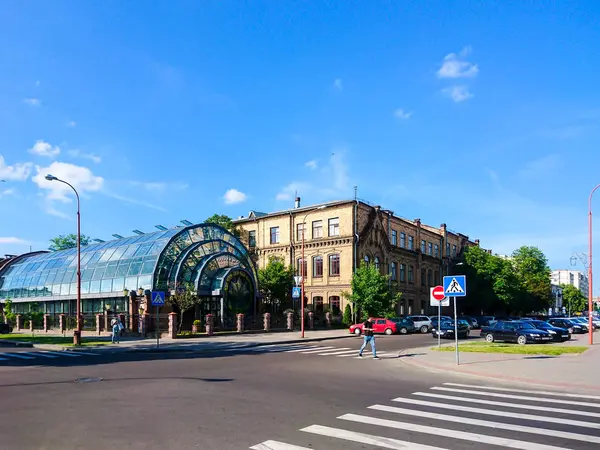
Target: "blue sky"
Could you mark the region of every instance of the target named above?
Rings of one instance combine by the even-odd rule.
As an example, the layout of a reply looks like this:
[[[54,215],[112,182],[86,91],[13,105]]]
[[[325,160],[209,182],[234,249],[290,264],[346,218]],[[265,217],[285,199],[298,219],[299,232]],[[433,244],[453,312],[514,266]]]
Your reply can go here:
[[[3,220],[0,229],[0,254],[46,248],[49,237],[75,231],[73,196],[59,184],[44,182],[43,175],[49,172],[75,184],[82,194],[83,233],[106,240],[114,233],[129,235],[131,229],[152,230],[155,224],[171,226],[183,219],[199,222],[216,212],[238,217],[252,209],[269,211],[291,207],[296,189],[304,204],[351,197],[357,184],[360,197],[393,210],[398,215],[464,232],[495,252],[508,253],[522,244],[540,245],[555,268],[568,268],[573,252],[587,252],[587,196],[600,177],[600,93],[598,86],[600,35],[598,2],[536,2],[538,6],[509,2],[430,2],[176,1],[131,2],[13,1],[0,5],[0,177],[0,205]],[[600,197],[596,233],[600,243]]]

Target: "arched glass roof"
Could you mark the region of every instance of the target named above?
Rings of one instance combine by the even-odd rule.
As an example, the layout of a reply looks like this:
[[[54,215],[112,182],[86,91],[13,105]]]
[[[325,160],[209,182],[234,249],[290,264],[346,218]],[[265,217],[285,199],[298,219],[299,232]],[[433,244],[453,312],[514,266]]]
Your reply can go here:
[[[219,254],[231,255],[230,266],[240,265],[256,279],[256,270],[243,244],[232,234],[220,227],[212,224],[202,224],[145,234],[81,247],[82,295],[90,294],[94,297],[122,295],[123,289],[171,289],[178,283],[193,282],[198,287],[205,268],[215,271],[208,256]],[[24,301],[38,297],[51,297],[74,298],[76,294],[77,249],[61,251],[24,255],[5,265],[0,271],[0,299],[9,298]],[[211,285],[204,280],[204,285]]]

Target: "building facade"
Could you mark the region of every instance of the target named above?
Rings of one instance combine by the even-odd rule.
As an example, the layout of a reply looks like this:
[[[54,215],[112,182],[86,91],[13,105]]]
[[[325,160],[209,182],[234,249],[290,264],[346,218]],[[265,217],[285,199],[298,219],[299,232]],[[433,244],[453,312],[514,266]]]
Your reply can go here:
[[[278,257],[294,268],[296,273],[305,279],[305,305],[312,305],[317,312],[327,307],[335,314],[339,314],[344,308],[347,301],[342,294],[351,291],[351,282],[354,271],[363,261],[375,265],[381,272],[390,274],[390,288],[403,294],[402,301],[398,308],[398,314],[417,314],[434,312],[429,305],[429,288],[439,284],[449,268],[468,245],[479,245],[478,241],[471,242],[466,235],[449,231],[444,223],[439,228],[423,224],[419,219],[410,220],[399,217],[390,211],[363,201],[349,200],[331,202],[303,207],[297,197],[294,209],[268,213],[251,211],[248,215],[234,220],[234,224],[241,230],[242,238],[252,253],[259,268],[264,268],[272,257]],[[304,260],[302,256],[302,240],[304,236]]]
[[[588,278],[586,274],[580,271],[568,270],[554,270],[551,274],[551,284],[559,286],[564,284],[567,285],[571,285],[575,287],[581,291],[587,298],[588,294],[588,289],[589,287]]]

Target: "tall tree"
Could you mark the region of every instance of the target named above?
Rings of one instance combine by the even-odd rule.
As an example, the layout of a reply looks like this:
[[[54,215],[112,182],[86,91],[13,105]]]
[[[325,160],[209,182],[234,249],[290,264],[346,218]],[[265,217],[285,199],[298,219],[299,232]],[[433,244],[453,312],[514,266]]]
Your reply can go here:
[[[516,274],[523,286],[525,293],[521,302],[524,308],[521,312],[539,311],[548,308],[552,303],[551,272],[546,256],[539,248],[531,246],[523,246],[513,252],[512,259]]]
[[[77,247],[77,234],[69,234],[67,235],[60,235],[54,238],[50,239],[51,246],[50,244],[49,250],[56,251],[64,250]],[[81,235],[81,245],[83,246],[89,244],[90,239],[91,238],[85,235]]]
[[[220,226],[224,228],[229,231],[236,236],[239,237],[241,233],[239,229],[234,225],[232,219],[226,215],[214,214],[208,218],[203,222],[208,223],[212,223]]]
[[[579,289],[572,285],[561,285],[562,289],[563,303],[564,307],[571,313],[577,312],[581,312],[587,309],[588,301],[586,297]]]
[[[166,303],[171,306],[178,315],[179,319],[178,331],[180,332],[182,327],[183,321],[184,313],[193,308],[197,304],[199,303],[199,298],[194,288],[193,284],[189,283],[176,289],[175,290],[175,294],[168,297],[167,296]]]
[[[271,305],[278,305],[285,306],[289,299],[294,282],[294,271],[292,267],[287,267],[281,258],[275,257],[271,257],[267,265],[258,271],[259,287],[266,302]]]
[[[367,264],[363,262],[359,268],[354,273],[351,283],[352,292],[343,294],[363,312],[363,315],[377,317],[384,317],[395,314],[395,308],[397,303],[401,297],[401,293],[394,294],[390,291],[388,283],[389,275],[382,275],[374,264]]]

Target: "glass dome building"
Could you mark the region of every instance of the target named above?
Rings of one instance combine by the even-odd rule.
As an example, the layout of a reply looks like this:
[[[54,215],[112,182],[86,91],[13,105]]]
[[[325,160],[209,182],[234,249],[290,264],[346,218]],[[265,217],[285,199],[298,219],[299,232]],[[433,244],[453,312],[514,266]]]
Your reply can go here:
[[[139,289],[171,292],[184,286],[193,285],[209,311],[224,316],[230,316],[240,312],[251,314],[255,312],[258,289],[256,268],[246,248],[236,236],[219,226],[212,224],[199,224],[81,246],[81,293],[83,314],[100,313],[109,308],[113,311],[133,313],[124,290],[135,291]],[[77,271],[77,252],[74,248],[69,250],[35,252],[13,257],[0,262],[0,302],[11,299],[15,313],[28,312],[30,303],[37,303],[41,311],[50,314],[76,314]]]

